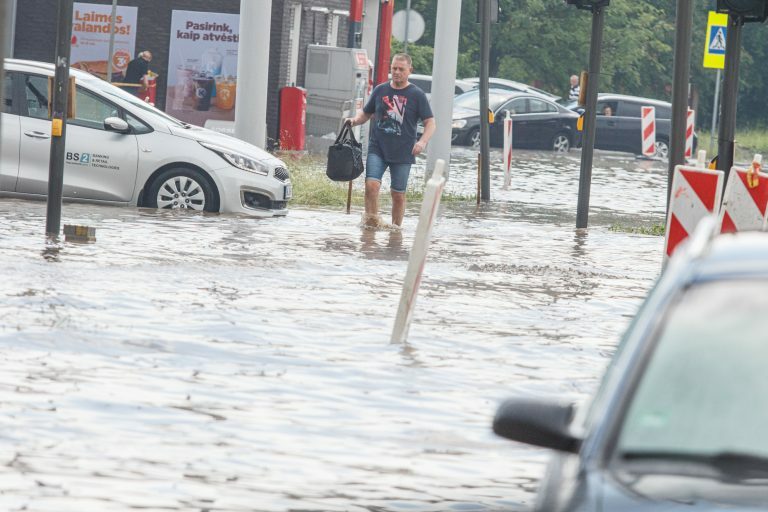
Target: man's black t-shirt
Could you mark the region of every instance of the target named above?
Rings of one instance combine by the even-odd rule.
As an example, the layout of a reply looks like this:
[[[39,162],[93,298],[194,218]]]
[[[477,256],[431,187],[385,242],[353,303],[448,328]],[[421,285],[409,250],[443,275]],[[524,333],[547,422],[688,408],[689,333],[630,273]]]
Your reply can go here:
[[[363,109],[364,113],[373,114],[371,125],[371,134],[368,151],[379,155],[388,163],[414,163],[415,159],[411,152],[417,139],[416,127],[419,119],[424,120],[434,117],[425,93],[417,86],[410,84],[402,89],[394,89],[390,83],[386,82],[379,85],[375,88]]]

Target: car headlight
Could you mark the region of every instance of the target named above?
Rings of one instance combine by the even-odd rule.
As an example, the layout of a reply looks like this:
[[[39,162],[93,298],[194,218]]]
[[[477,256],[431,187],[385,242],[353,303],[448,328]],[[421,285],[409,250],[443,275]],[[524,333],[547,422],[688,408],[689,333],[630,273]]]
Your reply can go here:
[[[269,168],[257,160],[241,154],[216,145],[203,142],[199,142],[202,146],[218,154],[231,165],[235,167],[247,171],[267,175],[269,174]]]
[[[455,129],[460,129],[466,126],[468,120],[464,119],[457,119],[459,120],[454,120],[452,123],[452,128]]]

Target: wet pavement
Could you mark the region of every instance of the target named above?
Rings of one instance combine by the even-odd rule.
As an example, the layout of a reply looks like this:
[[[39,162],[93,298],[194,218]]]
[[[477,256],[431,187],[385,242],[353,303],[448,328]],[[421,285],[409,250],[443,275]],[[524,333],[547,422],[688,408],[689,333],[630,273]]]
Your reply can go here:
[[[95,226],[97,242],[45,247],[45,203],[0,199],[0,356],[3,368],[0,379],[0,510],[9,511],[470,511],[529,510],[547,453],[496,438],[489,427],[498,402],[511,395],[554,397],[583,403],[592,393],[619,336],[660,270],[663,238],[610,230],[611,225],[642,226],[663,222],[666,165],[615,154],[596,154],[589,231],[574,230],[580,155],[516,151],[511,190],[503,190],[500,165],[493,165],[492,202],[478,208],[473,201],[444,203],[437,224],[407,345],[389,341],[419,207],[409,205],[403,232],[360,230],[358,213],[294,207],[286,218],[269,219],[70,204],[63,208],[63,223]],[[447,192],[469,195],[476,189],[475,152],[456,148]]]

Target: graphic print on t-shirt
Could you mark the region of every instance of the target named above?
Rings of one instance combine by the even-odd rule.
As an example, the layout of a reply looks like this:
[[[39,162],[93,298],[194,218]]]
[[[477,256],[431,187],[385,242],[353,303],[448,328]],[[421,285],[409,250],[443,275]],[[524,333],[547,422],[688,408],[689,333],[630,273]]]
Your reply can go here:
[[[394,95],[390,98],[389,96],[382,96],[382,101],[387,109],[385,115],[379,117],[378,128],[385,134],[398,136],[401,135],[401,128],[404,118],[407,99],[405,96]]]

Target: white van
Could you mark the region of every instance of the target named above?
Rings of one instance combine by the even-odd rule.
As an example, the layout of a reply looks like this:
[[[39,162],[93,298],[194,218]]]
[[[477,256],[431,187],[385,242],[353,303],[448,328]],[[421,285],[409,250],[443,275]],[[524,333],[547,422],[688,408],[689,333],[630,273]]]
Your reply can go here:
[[[260,148],[229,136],[187,124],[171,117],[134,96],[96,77],[82,71],[71,69],[76,85],[76,116],[67,121],[63,193],[63,200],[156,208],[186,208],[202,211],[237,213],[259,216],[285,215],[292,190],[289,172],[283,162]],[[43,199],[47,196],[51,137],[51,121],[49,115],[48,80],[54,73],[54,65],[46,63],[7,59],[3,86],[2,143],[0,150],[0,197]]]

